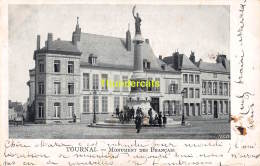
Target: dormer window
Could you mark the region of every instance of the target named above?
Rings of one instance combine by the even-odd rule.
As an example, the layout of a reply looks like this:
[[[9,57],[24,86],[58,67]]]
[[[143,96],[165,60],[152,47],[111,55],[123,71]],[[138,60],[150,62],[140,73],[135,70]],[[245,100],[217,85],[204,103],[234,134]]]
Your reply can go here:
[[[165,70],[165,65],[161,65],[162,70]]]
[[[143,62],[143,68],[146,69],[150,69],[151,65],[150,62],[146,59],[144,59]]]
[[[96,63],[97,57],[92,54],[90,54],[89,59],[89,63],[93,65],[97,64]]]

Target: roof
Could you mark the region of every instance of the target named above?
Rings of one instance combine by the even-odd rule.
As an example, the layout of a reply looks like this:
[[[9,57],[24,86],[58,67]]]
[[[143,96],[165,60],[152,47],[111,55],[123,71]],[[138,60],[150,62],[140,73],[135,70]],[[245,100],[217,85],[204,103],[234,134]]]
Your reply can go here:
[[[192,63],[186,55],[182,54],[179,54],[177,55],[180,59],[181,57],[180,62],[180,69],[183,70],[183,69],[186,70],[184,69],[195,70],[199,70],[197,66]],[[178,58],[173,56],[167,56],[169,57],[164,57],[163,61],[169,65],[171,65],[173,68],[178,69],[178,66],[175,66],[178,64],[174,63],[174,58]]]
[[[182,65],[181,69],[186,69],[199,70],[197,66],[193,64],[190,60],[186,55],[182,55]]]
[[[202,70],[206,71],[221,72],[229,72],[229,68],[228,70],[229,66],[226,70],[222,63],[214,63],[204,62],[202,61],[198,63],[199,68]]]
[[[57,40],[51,41],[48,47],[48,49],[46,46],[40,49],[41,50],[36,50],[39,52],[43,52],[58,53],[62,53],[66,54],[66,53],[68,54],[79,55],[81,54],[79,49],[78,49],[76,45],[73,45],[71,41],[66,41],[58,39]]]
[[[122,38],[100,35],[85,33],[81,33],[81,37],[79,43],[78,41],[77,45],[79,49],[82,53],[81,58],[81,65],[90,65],[88,61],[89,56],[92,54],[97,57],[96,64],[96,66],[106,67],[119,68],[129,69],[132,70],[134,65],[134,44],[132,40],[131,47],[131,51],[127,51],[127,50],[125,46],[125,40],[126,39]],[[161,65],[158,58],[155,56],[153,50],[149,44],[150,43],[144,42],[142,46],[142,51],[143,59],[147,59],[150,62],[151,70],[162,71]],[[175,70],[170,70],[173,71]]]

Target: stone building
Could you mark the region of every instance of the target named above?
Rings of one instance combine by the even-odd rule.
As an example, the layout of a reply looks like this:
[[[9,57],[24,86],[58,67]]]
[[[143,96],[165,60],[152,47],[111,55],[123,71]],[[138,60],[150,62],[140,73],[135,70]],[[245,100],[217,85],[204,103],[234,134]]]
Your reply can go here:
[[[72,122],[74,114],[78,122],[92,122],[94,109],[98,119],[101,120],[110,117],[114,114],[117,107],[122,111],[130,99],[131,87],[110,87],[101,85],[101,80],[126,81],[132,78],[136,64],[142,64],[142,71],[147,81],[155,80],[160,82],[160,87],[148,87],[145,91],[146,96],[151,97],[150,105],[157,112],[161,111],[168,116],[180,116],[182,99],[181,91],[185,89],[184,100],[184,106],[185,114],[189,117],[214,118],[218,118],[223,116],[215,116],[213,107],[216,100],[218,105],[217,109],[224,107],[221,103],[229,102],[229,96],[224,96],[220,95],[216,96],[202,93],[203,87],[203,82],[218,81],[218,85],[223,85],[230,82],[229,75],[230,77],[229,67],[224,67],[228,62],[225,56],[219,56],[217,64],[211,64],[208,66],[216,66],[216,71],[211,68],[204,68],[204,62],[200,61],[196,63],[194,52],[189,58],[185,55],[176,52],[171,56],[162,58],[162,56],[156,57],[147,38],[143,41],[141,50],[142,58],[136,61],[135,56],[134,45],[129,28],[126,32],[125,38],[121,38],[101,35],[86,33],[82,32],[78,20],[75,30],[72,34],[72,41],[67,41],[59,39],[54,40],[53,35],[49,32],[44,47],[40,46],[40,36],[37,36],[37,48],[34,53],[35,67],[35,75],[30,77],[35,77],[35,87],[30,84],[30,91],[36,91],[29,95],[35,95],[35,122],[39,123],[66,122]],[[213,114],[205,113],[204,109],[210,106],[204,105],[204,101],[208,102],[212,101],[212,108]],[[216,72],[218,78],[214,78]]]

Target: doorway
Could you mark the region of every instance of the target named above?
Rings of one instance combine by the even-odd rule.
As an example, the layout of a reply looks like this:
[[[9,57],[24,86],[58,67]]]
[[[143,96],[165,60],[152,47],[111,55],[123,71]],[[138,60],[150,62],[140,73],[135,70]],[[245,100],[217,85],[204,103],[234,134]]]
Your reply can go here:
[[[159,97],[152,97],[151,99],[151,103],[150,104],[153,109],[158,113],[159,113],[159,107],[160,109],[159,104]]]
[[[218,105],[217,101],[214,101],[214,118],[218,118]]]

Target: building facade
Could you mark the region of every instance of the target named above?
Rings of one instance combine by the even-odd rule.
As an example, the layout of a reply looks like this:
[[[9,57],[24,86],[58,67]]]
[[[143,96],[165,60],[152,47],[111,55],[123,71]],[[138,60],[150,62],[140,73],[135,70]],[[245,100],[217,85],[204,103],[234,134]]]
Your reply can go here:
[[[113,81],[127,81],[132,77],[134,68],[136,62],[135,57],[134,46],[130,31],[127,30],[125,38],[120,38],[95,34],[83,33],[77,20],[75,31],[72,34],[72,41],[66,41],[59,39],[53,41],[53,35],[49,32],[44,47],[40,46],[40,36],[37,36],[37,48],[34,53],[35,67],[30,73],[31,80],[34,80],[35,86],[31,85],[33,81],[29,81],[30,93],[30,100],[35,100],[34,117],[36,123],[53,123],[72,122],[74,117],[79,122],[88,122],[92,121],[94,109],[97,116],[98,120],[103,120],[114,115],[117,107],[121,110],[128,104],[131,87],[118,87],[102,86],[102,80]],[[151,99],[150,105],[156,111],[172,117],[180,117],[182,113],[182,96],[181,91],[184,90],[184,109],[186,117],[215,118],[227,118],[230,111],[230,75],[229,62],[224,55],[218,55],[216,63],[196,62],[194,53],[192,52],[189,58],[185,55],[175,51],[172,56],[162,58],[162,56],[156,57],[154,54],[148,39],[145,39],[141,51],[142,56],[143,72],[148,81],[160,81],[160,87],[148,87],[145,92]],[[208,88],[212,88],[212,94],[204,92]],[[217,87],[217,92],[213,87]]]

